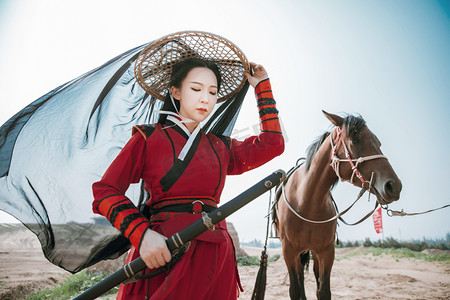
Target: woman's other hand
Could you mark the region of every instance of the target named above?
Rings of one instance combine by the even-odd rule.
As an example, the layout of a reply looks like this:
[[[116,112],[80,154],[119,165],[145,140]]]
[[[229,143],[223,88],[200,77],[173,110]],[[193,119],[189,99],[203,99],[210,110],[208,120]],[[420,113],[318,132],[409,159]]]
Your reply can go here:
[[[163,266],[171,260],[171,254],[167,246],[166,242],[167,238],[155,231],[147,229],[143,236],[139,251],[139,254],[146,264],[148,268],[153,269],[158,268]]]
[[[250,61],[250,65],[253,71],[253,75],[251,75],[247,72],[244,73],[244,76],[246,76],[249,82],[252,86],[254,88],[256,87],[259,82],[263,80],[268,78],[268,74],[264,67],[261,65],[251,62]]]

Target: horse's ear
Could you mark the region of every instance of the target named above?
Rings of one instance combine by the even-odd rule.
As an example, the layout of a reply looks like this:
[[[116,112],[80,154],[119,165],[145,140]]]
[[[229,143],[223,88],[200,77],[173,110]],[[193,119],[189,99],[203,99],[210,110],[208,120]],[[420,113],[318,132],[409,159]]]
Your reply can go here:
[[[335,126],[340,127],[343,123],[343,118],[337,115],[328,113],[326,111],[322,110],[322,111],[325,115]]]

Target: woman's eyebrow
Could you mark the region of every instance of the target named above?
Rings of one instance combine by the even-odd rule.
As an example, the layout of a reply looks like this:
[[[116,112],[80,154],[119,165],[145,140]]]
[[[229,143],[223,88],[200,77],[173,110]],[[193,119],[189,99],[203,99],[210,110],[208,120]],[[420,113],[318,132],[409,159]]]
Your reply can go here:
[[[203,86],[204,84],[200,82],[197,82],[193,81],[189,83],[191,83],[198,84]],[[212,87],[217,88],[217,86],[213,85],[209,86]]]

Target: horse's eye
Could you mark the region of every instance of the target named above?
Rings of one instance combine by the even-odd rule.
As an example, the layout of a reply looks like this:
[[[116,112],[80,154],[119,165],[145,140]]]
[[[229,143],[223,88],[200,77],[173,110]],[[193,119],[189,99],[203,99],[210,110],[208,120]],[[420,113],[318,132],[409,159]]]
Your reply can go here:
[[[356,137],[355,136],[352,140],[352,143],[355,144],[360,144],[360,139]]]

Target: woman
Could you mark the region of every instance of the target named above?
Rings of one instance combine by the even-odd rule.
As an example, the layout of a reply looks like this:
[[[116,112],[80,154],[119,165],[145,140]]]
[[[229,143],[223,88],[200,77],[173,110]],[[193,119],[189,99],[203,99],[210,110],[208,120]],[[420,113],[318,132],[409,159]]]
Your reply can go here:
[[[202,132],[199,124],[209,116],[217,102],[217,95],[221,85],[221,74],[215,63],[196,58],[183,61],[173,67],[169,95],[165,102],[160,120],[157,124],[137,126],[133,128],[133,136],[110,166],[101,180],[93,185],[94,200],[93,211],[103,215],[131,241],[132,248],[126,262],[141,256],[148,268],[143,271],[144,275],[168,263],[172,257],[164,240],[199,219],[202,211],[211,212],[219,203],[226,175],[240,174],[259,166],[284,152],[284,143],[267,73],[262,66],[251,63],[254,75],[244,74],[255,90],[261,119],[261,133],[242,141]],[[226,229],[226,224],[223,220],[214,231],[208,231],[192,241],[190,246],[179,262],[171,266],[170,270],[150,279],[142,279],[120,287],[117,299],[142,299],[146,296],[151,299],[237,299],[240,285],[232,240]],[[138,182],[141,178],[145,183],[145,189],[151,194],[147,204],[151,213],[150,220],[144,217],[130,200],[124,195],[130,184]],[[177,162],[189,160],[181,169],[177,167]],[[187,154],[195,147],[194,155]]]

